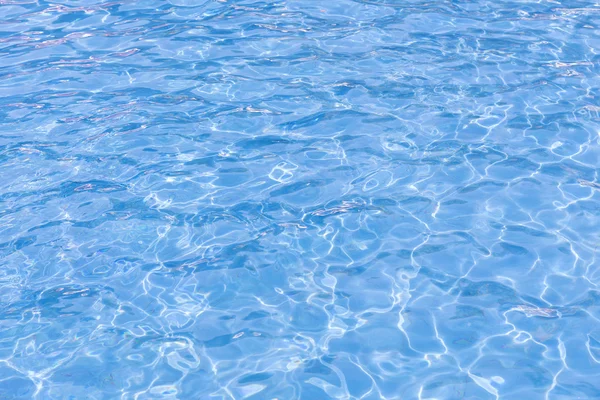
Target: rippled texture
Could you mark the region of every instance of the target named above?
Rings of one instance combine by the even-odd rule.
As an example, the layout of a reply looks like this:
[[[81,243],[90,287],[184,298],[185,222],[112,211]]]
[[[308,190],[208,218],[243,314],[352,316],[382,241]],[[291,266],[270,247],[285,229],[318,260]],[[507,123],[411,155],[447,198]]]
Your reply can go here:
[[[0,0],[0,398],[35,399],[600,399],[600,182],[600,4],[593,1],[351,0],[229,1],[58,1]]]

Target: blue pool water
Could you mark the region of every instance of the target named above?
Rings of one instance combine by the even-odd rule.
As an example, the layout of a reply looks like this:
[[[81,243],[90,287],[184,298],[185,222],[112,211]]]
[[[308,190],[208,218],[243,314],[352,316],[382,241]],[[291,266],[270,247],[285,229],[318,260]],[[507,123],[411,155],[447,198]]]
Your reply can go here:
[[[527,399],[600,399],[600,3],[596,1],[386,0],[192,1],[0,0],[0,399]]]

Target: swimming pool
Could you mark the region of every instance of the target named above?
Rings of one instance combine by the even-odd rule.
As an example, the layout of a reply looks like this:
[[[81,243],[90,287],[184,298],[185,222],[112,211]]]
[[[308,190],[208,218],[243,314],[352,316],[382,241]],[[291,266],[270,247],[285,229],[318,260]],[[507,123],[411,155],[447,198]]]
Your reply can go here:
[[[384,0],[192,1],[0,0],[0,398],[15,399],[600,399],[600,100],[600,3],[591,1]]]

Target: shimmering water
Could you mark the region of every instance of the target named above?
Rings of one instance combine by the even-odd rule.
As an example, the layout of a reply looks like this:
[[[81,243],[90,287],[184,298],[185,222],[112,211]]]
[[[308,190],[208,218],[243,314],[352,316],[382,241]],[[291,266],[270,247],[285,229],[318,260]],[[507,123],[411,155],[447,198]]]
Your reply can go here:
[[[388,0],[190,1],[0,0],[0,399],[600,399],[600,46],[600,2],[589,1]]]

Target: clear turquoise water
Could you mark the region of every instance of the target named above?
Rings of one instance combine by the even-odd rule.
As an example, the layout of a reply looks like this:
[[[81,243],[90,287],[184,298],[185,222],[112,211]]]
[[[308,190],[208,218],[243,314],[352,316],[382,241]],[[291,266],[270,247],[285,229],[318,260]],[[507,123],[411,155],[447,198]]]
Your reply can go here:
[[[600,71],[600,2],[588,1],[387,0],[191,1],[0,0],[0,399],[600,399]]]

